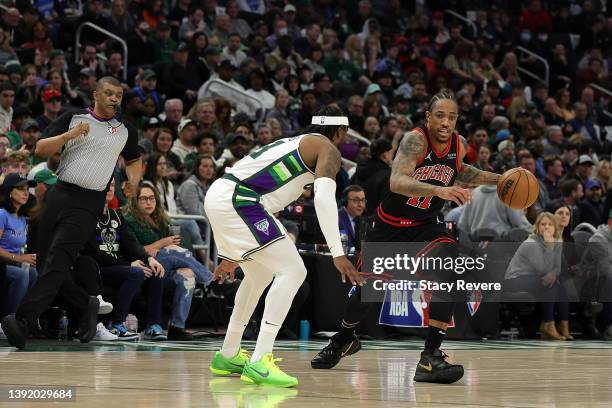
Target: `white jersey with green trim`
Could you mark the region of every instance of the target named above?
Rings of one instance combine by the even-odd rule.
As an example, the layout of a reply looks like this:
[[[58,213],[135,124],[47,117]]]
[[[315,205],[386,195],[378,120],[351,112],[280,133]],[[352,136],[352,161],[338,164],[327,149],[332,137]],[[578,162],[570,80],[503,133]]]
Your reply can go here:
[[[241,185],[255,192],[263,206],[269,211],[273,213],[280,211],[299,198],[302,193],[314,183],[314,172],[305,165],[299,153],[299,144],[303,137],[308,136],[306,134],[278,140],[255,150],[226,170],[226,175],[239,181]],[[237,199],[256,200],[249,194],[243,197],[236,197]]]

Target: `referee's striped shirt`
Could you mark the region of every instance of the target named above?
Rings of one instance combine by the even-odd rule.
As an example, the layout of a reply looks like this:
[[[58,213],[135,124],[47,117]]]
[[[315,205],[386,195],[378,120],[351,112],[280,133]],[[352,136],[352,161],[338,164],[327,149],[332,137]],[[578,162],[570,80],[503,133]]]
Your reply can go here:
[[[90,129],[88,134],[84,137],[78,137],[67,142],[62,150],[60,165],[57,172],[59,180],[79,186],[86,189],[101,191],[105,190],[113,174],[119,154],[123,155],[127,164],[140,159],[137,130],[131,124],[123,123],[116,119],[107,120],[99,117],[90,109],[66,112],[50,124],[46,130],[44,137],[50,137],[62,134],[78,124],[83,122],[89,124]]]

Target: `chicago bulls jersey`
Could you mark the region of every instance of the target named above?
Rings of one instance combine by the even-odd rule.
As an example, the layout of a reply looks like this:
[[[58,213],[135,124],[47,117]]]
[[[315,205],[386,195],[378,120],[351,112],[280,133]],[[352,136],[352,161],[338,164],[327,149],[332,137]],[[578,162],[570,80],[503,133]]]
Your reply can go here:
[[[423,155],[417,163],[414,171],[411,176],[417,180],[428,184],[445,187],[453,184],[461,165],[459,155],[460,137],[456,132],[452,135],[445,149],[439,153],[433,146],[427,130],[423,125],[412,130],[422,134],[426,141],[427,146]],[[436,221],[445,201],[438,196],[414,197],[408,197],[397,193],[389,192],[379,208],[378,215],[384,221],[392,224],[401,220],[405,224],[407,220],[414,220],[419,222]],[[444,218],[440,216],[440,221]]]

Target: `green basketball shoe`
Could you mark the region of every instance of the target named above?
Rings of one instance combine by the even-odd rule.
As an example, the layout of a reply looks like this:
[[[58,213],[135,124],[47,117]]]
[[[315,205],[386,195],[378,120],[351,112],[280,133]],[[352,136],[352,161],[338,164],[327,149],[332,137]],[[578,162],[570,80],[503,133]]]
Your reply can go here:
[[[250,361],[246,361],[244,365],[244,369],[240,378],[244,382],[257,385],[283,387],[286,388],[296,386],[298,382],[297,378],[288,375],[281,370],[275,363],[283,360],[279,358],[274,360],[272,353],[267,353],[258,361],[252,364]]]
[[[211,362],[210,370],[213,374],[221,376],[227,376],[233,374],[242,374],[245,363],[249,361],[250,356],[246,349],[240,349],[237,355],[231,358],[227,358],[219,351],[216,352]]]

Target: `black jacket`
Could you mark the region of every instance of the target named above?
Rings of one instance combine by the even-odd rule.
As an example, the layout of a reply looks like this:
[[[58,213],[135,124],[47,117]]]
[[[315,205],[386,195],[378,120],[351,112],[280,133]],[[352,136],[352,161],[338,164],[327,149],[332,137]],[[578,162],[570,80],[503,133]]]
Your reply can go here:
[[[128,265],[135,260],[141,259],[146,264],[148,260],[148,255],[143,247],[130,232],[120,211],[109,209],[107,213],[102,215],[98,220],[95,232],[86,244],[83,254],[92,257],[100,267],[118,265]]]
[[[389,182],[391,171],[391,167],[378,158],[373,158],[362,164],[359,164],[355,174],[351,180],[350,184],[356,184],[360,186],[364,189],[367,202],[366,207],[365,214],[370,215],[374,214],[377,208],[389,191]]]

